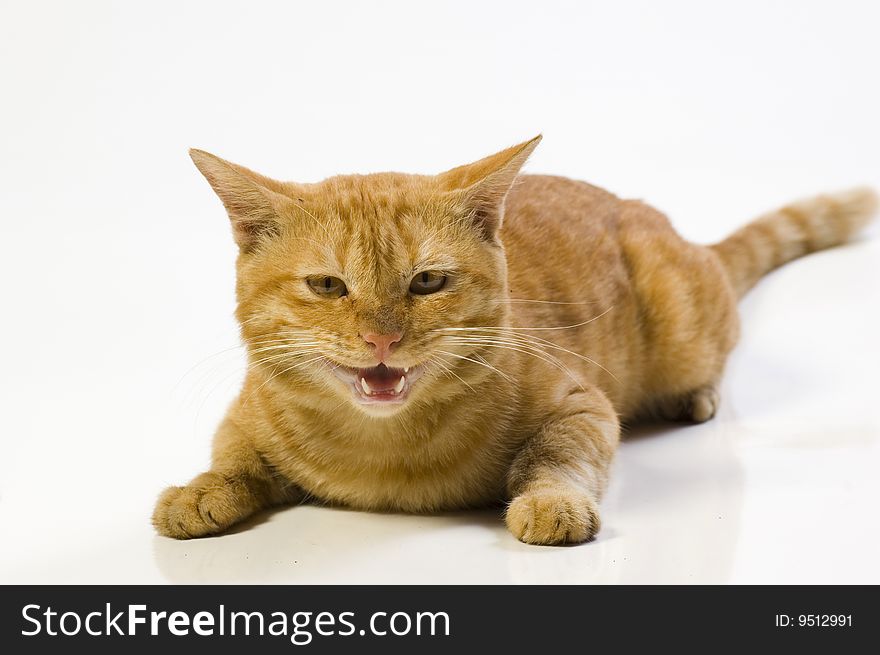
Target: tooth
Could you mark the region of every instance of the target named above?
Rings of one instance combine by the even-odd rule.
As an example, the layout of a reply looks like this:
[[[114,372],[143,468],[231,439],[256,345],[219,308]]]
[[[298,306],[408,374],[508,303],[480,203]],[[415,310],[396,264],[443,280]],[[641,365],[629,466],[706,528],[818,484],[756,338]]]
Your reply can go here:
[[[409,367],[405,367],[404,370],[405,373],[408,373],[410,369]]]
[[[363,376],[361,379],[361,385],[363,390],[365,394],[370,395],[372,394],[372,391],[369,385]]]
[[[398,394],[402,391],[405,385],[406,380],[405,376],[401,376],[400,379],[395,387],[395,393]]]

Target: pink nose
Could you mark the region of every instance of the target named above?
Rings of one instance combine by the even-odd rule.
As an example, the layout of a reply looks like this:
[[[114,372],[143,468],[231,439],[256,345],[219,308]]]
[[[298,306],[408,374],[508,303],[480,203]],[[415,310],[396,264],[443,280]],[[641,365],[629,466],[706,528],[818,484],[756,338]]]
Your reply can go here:
[[[375,353],[380,362],[385,360],[391,352],[392,346],[400,341],[402,337],[401,333],[382,334],[368,333],[364,333],[362,336],[364,340],[375,348]]]

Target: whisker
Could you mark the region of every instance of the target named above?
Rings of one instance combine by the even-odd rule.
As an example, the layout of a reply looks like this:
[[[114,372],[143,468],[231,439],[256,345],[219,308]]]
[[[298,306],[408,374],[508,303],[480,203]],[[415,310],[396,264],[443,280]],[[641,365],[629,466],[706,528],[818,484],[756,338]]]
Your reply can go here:
[[[172,389],[176,390],[190,374],[192,374],[197,368],[206,364],[210,360],[233,351],[243,349],[243,345],[240,344],[235,346],[223,349],[205,357],[193,365],[180,377],[172,388]]]
[[[450,369],[446,365],[442,363],[438,357],[431,355],[428,360],[423,363],[427,367],[431,366],[436,368],[439,372],[445,375],[446,377],[451,379],[452,377]]]
[[[319,355],[304,362],[301,362],[292,366],[285,368],[280,371],[275,373],[268,378],[244,400],[242,404],[247,404],[252,397],[256,394],[267,384],[279,376],[292,371],[313,362],[324,359],[323,355]]]
[[[432,356],[431,361],[440,366],[447,373],[453,376],[463,383],[466,386],[474,393],[476,392],[473,387],[450,368],[445,362],[441,363],[438,358]],[[445,352],[444,350],[439,352]],[[445,354],[451,354],[450,352]]]
[[[517,331],[550,330],[560,330],[571,329],[584,326],[602,317],[611,311],[614,307],[612,306],[593,318],[576,324],[564,326],[550,326],[528,327],[514,326],[510,327],[492,326],[462,327],[455,327],[439,328],[432,331],[455,331],[478,330],[487,330],[506,331],[510,330]]]
[[[524,344],[520,347],[514,346],[510,342],[483,340],[464,340],[456,343],[475,345],[491,348],[507,349],[532,356],[553,366],[565,374],[582,389],[584,388],[571,370],[557,358],[550,354],[536,347],[529,347]]]
[[[621,382],[612,372],[600,363],[589,357],[577,352],[570,350],[551,341],[534,336],[512,335],[501,335],[493,332],[487,338],[495,339],[504,342],[516,343],[525,347],[544,348],[548,348],[569,354],[587,363],[597,366],[619,383]],[[467,336],[455,336],[446,338],[469,339],[475,339],[480,340],[484,338],[479,335],[471,335]],[[541,345],[539,345],[532,342],[537,342]]]
[[[595,366],[599,367],[617,382],[622,382],[611,371],[600,363],[590,357],[566,348],[548,340],[534,336],[528,337],[539,342],[548,348],[567,353]]]
[[[300,334],[292,333],[279,332],[277,333],[273,333],[262,335],[258,338],[254,339],[247,339],[251,343],[255,343],[272,342],[286,340],[293,340],[314,339],[318,337],[313,334],[308,334],[304,333]]]
[[[515,382],[512,377],[486,362],[481,357],[481,360],[473,359],[469,357],[446,351],[438,350],[437,352],[454,357],[458,359],[471,362],[482,366],[496,373],[509,382]]]
[[[291,350],[295,347],[309,348],[310,347],[317,347],[321,343],[314,341],[311,342],[286,343],[263,346],[259,348],[250,349],[248,352],[253,353],[253,354],[275,350]]]
[[[279,362],[283,362],[288,359],[292,360],[301,357],[316,354],[317,350],[313,351],[306,351],[295,353],[286,352],[267,356],[253,361],[248,364],[247,370],[253,369],[263,364],[269,364]]]
[[[329,232],[324,224],[316,217],[297,202],[292,202],[293,206],[299,209],[312,219],[324,232],[330,239]]]
[[[498,303],[511,303],[509,304],[520,303],[550,304],[559,305],[578,305],[595,304],[601,302],[598,300],[574,302],[561,301],[541,300],[511,298],[509,299],[502,299],[492,300],[489,302]]]

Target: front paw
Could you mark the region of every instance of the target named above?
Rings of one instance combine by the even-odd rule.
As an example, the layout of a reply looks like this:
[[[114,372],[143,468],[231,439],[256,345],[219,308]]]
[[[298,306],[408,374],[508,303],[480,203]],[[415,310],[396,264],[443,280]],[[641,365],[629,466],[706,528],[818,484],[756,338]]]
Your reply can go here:
[[[253,513],[256,509],[253,494],[246,482],[239,478],[230,479],[215,473],[208,472],[200,475],[184,487],[169,487],[159,496],[152,518],[152,523],[160,535],[181,539],[201,537],[220,532]]]
[[[507,526],[511,533],[523,542],[538,545],[558,545],[568,543],[579,543],[590,539],[599,531],[600,523],[597,503],[588,495],[565,486],[559,489],[553,488],[545,488],[528,491],[514,498],[508,507],[505,518]]]

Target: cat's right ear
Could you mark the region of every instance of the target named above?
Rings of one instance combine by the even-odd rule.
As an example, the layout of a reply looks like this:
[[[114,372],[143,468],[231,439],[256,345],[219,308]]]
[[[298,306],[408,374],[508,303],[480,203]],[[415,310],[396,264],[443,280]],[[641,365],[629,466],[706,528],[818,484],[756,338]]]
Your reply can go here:
[[[498,232],[502,222],[504,201],[521,168],[529,156],[542,139],[541,135],[473,163],[458,167],[437,176],[443,189],[449,190],[466,209],[474,225],[487,240],[496,242]]]
[[[235,240],[242,252],[249,252],[266,236],[276,233],[279,229],[278,212],[287,199],[281,192],[282,183],[260,175],[244,167],[234,164],[202,150],[192,149],[188,152],[196,166],[210,184],[223,203],[231,221]]]

